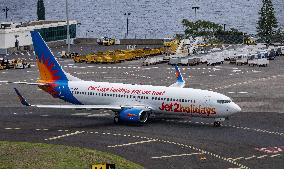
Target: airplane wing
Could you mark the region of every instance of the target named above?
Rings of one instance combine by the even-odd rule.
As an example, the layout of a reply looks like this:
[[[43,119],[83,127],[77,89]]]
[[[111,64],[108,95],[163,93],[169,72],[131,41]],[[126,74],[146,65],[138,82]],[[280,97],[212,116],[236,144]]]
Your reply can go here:
[[[173,84],[169,86],[172,87],[176,87],[183,88],[185,85],[185,81],[184,81],[179,69],[177,65],[175,65],[176,75],[177,81]]]
[[[20,84],[30,85],[45,86],[49,84],[47,83],[43,83],[31,82],[33,83],[29,82],[24,82],[18,81],[18,82],[4,81],[0,81],[0,83],[5,83]]]
[[[117,110],[121,110],[125,108],[138,108],[145,111],[149,111],[152,109],[149,107],[147,107],[143,105],[117,105],[119,106],[113,105],[33,105],[28,103],[27,101],[20,93],[15,87],[14,89],[22,105],[30,107],[45,108],[63,109],[88,109],[88,110],[92,109],[97,110],[95,109],[100,109]]]

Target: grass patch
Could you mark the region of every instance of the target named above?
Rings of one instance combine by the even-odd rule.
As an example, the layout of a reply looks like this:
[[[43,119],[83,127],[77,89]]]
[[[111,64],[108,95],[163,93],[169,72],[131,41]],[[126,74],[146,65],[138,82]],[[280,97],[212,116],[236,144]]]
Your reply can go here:
[[[107,153],[95,150],[75,147],[59,145],[36,143],[16,142],[12,142],[0,141],[0,169],[16,169],[20,168],[31,169],[37,169],[41,168],[54,169],[90,169],[91,164],[112,163],[116,164],[116,168],[123,169],[142,169],[143,167],[126,160],[121,157]]]

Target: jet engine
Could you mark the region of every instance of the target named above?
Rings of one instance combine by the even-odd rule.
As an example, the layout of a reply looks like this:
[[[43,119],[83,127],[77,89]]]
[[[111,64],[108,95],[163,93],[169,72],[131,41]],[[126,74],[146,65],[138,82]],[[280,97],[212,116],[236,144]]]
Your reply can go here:
[[[136,123],[145,123],[147,120],[149,115],[148,114],[148,113],[143,110],[135,108],[126,108],[122,110],[119,113],[118,117],[115,117],[115,121],[133,122]]]

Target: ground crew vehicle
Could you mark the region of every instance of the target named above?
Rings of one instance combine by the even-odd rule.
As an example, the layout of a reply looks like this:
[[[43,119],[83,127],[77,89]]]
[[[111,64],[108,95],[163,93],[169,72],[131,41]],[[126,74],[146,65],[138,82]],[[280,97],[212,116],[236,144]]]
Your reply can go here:
[[[171,38],[164,38],[164,43],[163,41],[164,47],[170,47],[172,45],[173,41],[173,39]]]
[[[242,54],[238,56],[237,55],[236,61],[236,65],[241,65],[249,63],[248,62],[248,55],[246,54]]]
[[[100,45],[108,46],[116,44],[115,43],[115,39],[110,38],[106,37],[102,37],[98,39],[97,38],[97,43]]]
[[[186,57],[184,58],[180,58],[180,62],[178,64],[185,66],[189,65],[188,64],[188,58]]]
[[[180,63],[181,57],[177,56],[172,56],[174,57],[171,57],[168,63],[170,65],[176,65]]]
[[[284,54],[284,53],[282,53],[281,47],[277,47],[276,52],[276,56],[280,56],[280,55]]]
[[[12,62],[14,61],[11,60],[0,58],[0,64],[3,69],[7,69],[14,68],[14,64]]]
[[[207,62],[207,66],[212,65],[212,66],[222,64],[224,63],[224,58],[220,56],[216,56],[214,57],[208,58]]]
[[[237,56],[233,55],[235,56],[230,56],[229,64],[230,63],[231,64],[235,64],[236,62]]]
[[[250,66],[260,66],[258,67],[262,66],[267,67],[269,63],[269,60],[266,58],[265,53],[260,53],[256,55],[252,55],[249,57],[248,64]]]
[[[114,63],[114,61],[110,56],[106,55],[105,54],[102,58],[103,62],[102,60],[102,63]]]
[[[281,48],[281,54],[284,55],[284,46],[279,47]]]
[[[61,58],[73,58],[77,56],[79,56],[79,54],[74,52],[73,52],[69,54],[68,54],[64,51],[62,51],[61,54]]]
[[[25,60],[18,59],[16,59],[12,61],[12,65],[13,64],[15,69],[21,69],[30,68],[31,66],[31,64],[24,61]]]
[[[145,62],[144,60],[143,62],[142,66],[143,64],[143,66],[154,65],[158,62],[157,61],[155,57],[149,57],[151,58],[146,58]]]
[[[96,63],[97,61],[96,62],[97,56],[94,54],[89,54],[87,55],[86,56],[86,62],[89,63]]]
[[[268,60],[274,60],[276,56],[276,52],[275,49],[270,49],[267,57]]]
[[[200,61],[200,58],[196,58],[192,57],[194,58],[188,58],[188,65],[193,66],[198,65]]]
[[[87,60],[86,56],[81,56],[77,55],[73,57],[74,62],[76,63],[80,63],[87,62]]]

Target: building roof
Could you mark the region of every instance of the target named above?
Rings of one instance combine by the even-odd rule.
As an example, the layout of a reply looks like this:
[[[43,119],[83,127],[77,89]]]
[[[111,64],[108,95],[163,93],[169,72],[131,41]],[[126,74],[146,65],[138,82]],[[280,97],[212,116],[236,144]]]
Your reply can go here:
[[[32,26],[41,25],[50,24],[63,22],[66,23],[66,21],[59,21],[61,20],[57,21],[50,21],[43,20],[39,21],[34,21],[23,23],[19,26],[22,27]]]
[[[40,21],[34,21],[23,23],[18,23],[6,22],[0,23],[0,33],[7,33],[13,31],[21,31],[37,29],[46,28],[52,27],[63,26],[67,25],[67,22],[65,21],[60,20],[56,21],[49,21],[44,20]],[[77,24],[77,21],[75,20],[69,20],[70,24]]]

